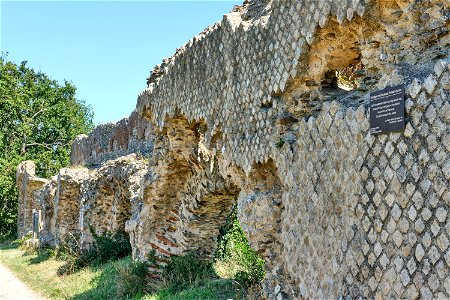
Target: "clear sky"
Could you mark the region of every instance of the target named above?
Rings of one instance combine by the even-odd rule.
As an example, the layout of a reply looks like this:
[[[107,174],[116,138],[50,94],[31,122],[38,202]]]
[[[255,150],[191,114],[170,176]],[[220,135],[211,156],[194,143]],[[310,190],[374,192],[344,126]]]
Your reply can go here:
[[[65,78],[76,86],[78,98],[83,99],[92,106],[95,114],[94,120],[96,124],[116,121],[128,116],[135,107],[137,96],[146,86],[146,80],[152,68],[164,58],[173,54],[175,50],[208,26],[218,21],[237,4],[241,4],[243,0],[215,1],[32,1],[7,1],[1,0],[1,52],[9,52],[8,59],[18,63],[26,59],[30,67],[42,71],[52,78],[62,82]]]

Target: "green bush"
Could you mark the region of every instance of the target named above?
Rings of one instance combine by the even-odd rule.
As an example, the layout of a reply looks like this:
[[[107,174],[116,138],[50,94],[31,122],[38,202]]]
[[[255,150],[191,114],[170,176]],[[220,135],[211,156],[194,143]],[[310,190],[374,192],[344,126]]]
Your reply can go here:
[[[129,298],[134,297],[137,295],[143,295],[151,291],[152,291],[149,284],[148,273],[148,263],[142,262],[132,262],[126,265],[122,265],[117,268],[117,296],[120,298]]]
[[[165,282],[167,282],[169,290],[176,292],[180,291],[189,287],[197,287],[209,279],[216,278],[212,262],[200,260],[192,254],[189,254],[185,256],[175,256],[171,258],[167,265],[163,268],[162,277]]]
[[[117,285],[117,296],[121,298],[141,296],[148,293],[152,293],[160,291],[174,295],[186,290],[204,286],[209,283],[212,279],[216,280],[217,276],[214,271],[212,262],[198,259],[192,253],[185,256],[175,256],[171,257],[166,265],[160,265],[157,262],[154,250],[149,255],[147,262],[133,262],[130,264],[121,266],[118,270]],[[149,267],[160,269],[160,273],[149,273]]]
[[[91,230],[94,240],[93,244],[86,248],[81,247],[78,236],[72,236],[65,241],[61,243],[57,250],[57,257],[66,261],[66,263],[58,269],[58,274],[61,275],[70,274],[78,270],[87,266],[98,266],[108,261],[123,258],[131,254],[131,245],[125,233],[119,232],[113,234],[109,233],[105,233],[101,235],[97,235]]]
[[[95,255],[91,259],[94,263],[100,264],[104,263],[110,260],[116,260],[127,256],[131,254],[132,250],[130,242],[128,236],[122,232],[118,232],[113,234],[108,233],[100,235],[93,234],[94,240],[95,240],[93,249],[94,249],[90,255]]]
[[[216,262],[226,265],[225,269],[228,276],[234,278],[246,288],[259,283],[263,280],[265,275],[264,268],[264,260],[260,258],[256,252],[251,248],[246,238],[237,218],[237,210],[235,207],[231,214],[227,219],[227,224],[220,229],[220,233],[218,239],[218,247],[216,251],[215,258]]]
[[[74,235],[70,234],[72,235],[67,236],[64,240],[60,242],[55,251],[55,256],[57,259],[64,260],[66,263],[59,268],[58,267],[57,274],[61,276],[73,273],[84,266],[85,250],[82,250],[79,241],[79,235]]]

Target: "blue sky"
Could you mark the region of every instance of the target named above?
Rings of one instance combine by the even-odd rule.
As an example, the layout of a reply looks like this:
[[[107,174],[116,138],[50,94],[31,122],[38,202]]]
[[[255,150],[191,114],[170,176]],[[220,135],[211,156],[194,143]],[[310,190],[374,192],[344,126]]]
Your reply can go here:
[[[146,80],[151,69],[165,57],[172,55],[175,50],[209,25],[218,21],[237,4],[241,5],[242,1],[232,0],[228,1],[70,1],[1,1],[1,52],[9,51],[8,58],[17,63],[26,59],[30,67],[42,71],[52,78],[61,82],[65,79],[72,81],[77,88],[78,98],[83,99],[92,106],[95,114],[94,120],[96,124],[116,121],[128,116],[135,107],[137,96],[146,86]]]

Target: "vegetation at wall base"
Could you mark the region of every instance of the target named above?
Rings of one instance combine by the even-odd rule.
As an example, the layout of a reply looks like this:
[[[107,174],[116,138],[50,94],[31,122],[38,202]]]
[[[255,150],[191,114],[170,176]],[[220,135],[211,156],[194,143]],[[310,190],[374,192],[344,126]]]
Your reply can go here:
[[[59,169],[68,165],[70,160],[71,143],[77,135],[90,132],[94,128],[92,108],[76,97],[76,89],[74,85],[66,80],[62,85],[41,72],[28,68],[26,60],[18,65],[8,60],[5,53],[0,58],[0,201],[0,240],[14,236],[16,231],[17,221],[17,206],[18,193],[15,180],[17,166],[23,160],[33,160],[36,164],[36,171],[38,176],[48,178],[56,173]]]
[[[195,287],[188,287],[182,291],[176,292],[168,288],[162,288],[157,291],[142,291],[136,290],[130,294],[124,294],[124,287],[120,285],[132,277],[123,276],[123,270],[132,271],[134,279],[127,283],[131,286],[132,282],[134,287],[139,287],[136,283],[145,283],[148,278],[144,275],[147,271],[145,264],[133,262],[130,256],[96,266],[88,266],[74,273],[63,276],[57,276],[57,269],[65,263],[52,257],[41,259],[37,253],[28,253],[22,250],[18,249],[17,245],[3,244],[0,247],[0,262],[14,272],[17,277],[38,293],[50,299],[73,299],[77,300],[108,299],[175,300],[196,300],[200,299],[217,300],[232,299],[236,300],[245,299],[244,292],[235,281],[227,279],[215,279],[206,281]],[[136,282],[136,278],[142,279]]]
[[[216,279],[217,275],[215,274],[212,262],[197,259],[192,253],[185,256],[175,256],[171,258],[167,265],[163,268],[162,277],[168,284],[168,289],[174,292],[178,292],[189,287],[198,287],[204,282],[210,279]]]
[[[262,261],[250,247],[236,218],[236,210],[233,210],[226,225],[222,228],[218,241],[219,245],[214,262],[199,259],[193,254],[170,258],[166,265],[161,266],[159,276],[149,273],[149,265],[156,266],[155,252],[150,254],[148,262],[133,262],[129,256],[131,249],[127,237],[122,233],[113,235],[108,233],[97,235],[93,232],[94,242],[90,250],[80,251],[78,235],[68,239],[56,250],[45,248],[24,251],[27,244],[25,239],[17,240],[12,244],[5,244],[0,246],[1,263],[10,268],[22,280],[36,291],[51,299],[141,299],[145,300],[234,299],[258,299],[258,285],[264,275]]]
[[[134,297],[137,295],[144,295],[155,291],[154,286],[150,285],[150,280],[148,276],[148,263],[144,262],[131,262],[127,265],[122,265],[117,269],[118,273],[117,288],[117,296],[120,298],[129,298]]]
[[[162,295],[167,295],[171,299],[183,299],[182,294],[189,299],[189,291],[195,291],[194,295],[198,293],[203,297],[194,297],[191,299],[245,299],[246,291],[240,283],[235,280],[221,278],[217,275],[214,265],[211,261],[200,260],[193,254],[188,254],[184,256],[174,256],[170,258],[166,265],[159,265],[152,262],[135,262],[118,270],[118,296],[124,298],[134,295],[149,295],[155,294]],[[160,273],[149,273],[149,265],[160,269]],[[144,298],[147,299],[155,299],[150,296]]]
[[[265,275],[264,266],[264,260],[260,258],[258,254],[250,247],[249,243],[237,218],[237,207],[235,207],[230,215],[227,219],[226,225],[221,228],[218,240],[218,247],[215,256],[215,261],[216,269],[221,276],[235,279],[246,288],[259,284],[263,280]]]
[[[131,255],[131,245],[127,234],[123,232],[111,233],[104,233],[98,236],[91,227],[91,232],[95,241],[86,248],[81,247],[78,236],[70,236],[58,246],[56,257],[65,261],[65,264],[58,269],[58,275],[62,276],[73,273],[87,266],[98,266],[112,260],[117,260]]]
[[[250,293],[259,292],[259,285],[265,276],[264,267],[264,262],[250,246],[246,238],[237,218],[237,208],[235,207],[227,219],[226,225],[221,228],[218,240],[218,245],[214,262],[199,259],[192,253],[182,256],[172,256],[164,267],[158,263],[154,251],[148,255],[148,263],[135,263],[119,271],[119,295],[124,296],[139,294],[144,294],[157,291],[166,291],[171,294],[177,295],[188,289],[196,288],[201,289],[213,282],[219,282],[220,286],[224,281],[233,286],[232,290],[239,291],[234,299],[243,299]],[[157,279],[153,278],[147,271],[149,265],[162,269]]]

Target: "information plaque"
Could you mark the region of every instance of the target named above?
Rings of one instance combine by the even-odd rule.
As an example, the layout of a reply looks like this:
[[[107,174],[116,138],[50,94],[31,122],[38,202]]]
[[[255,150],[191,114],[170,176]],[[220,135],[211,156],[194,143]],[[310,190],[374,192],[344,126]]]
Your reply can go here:
[[[37,211],[33,211],[32,216],[32,230],[33,234],[32,238],[35,239],[37,239],[39,235],[39,212]]]
[[[392,87],[388,87],[382,90],[370,93],[370,126],[371,134],[379,134],[387,132],[400,131],[405,128],[404,103],[404,85],[403,84]]]

